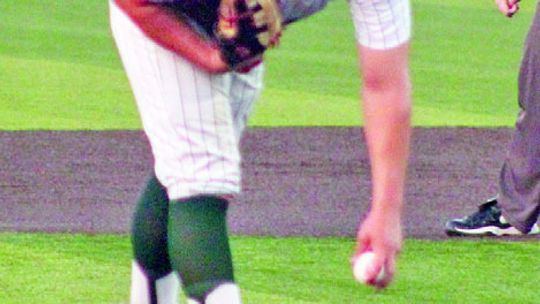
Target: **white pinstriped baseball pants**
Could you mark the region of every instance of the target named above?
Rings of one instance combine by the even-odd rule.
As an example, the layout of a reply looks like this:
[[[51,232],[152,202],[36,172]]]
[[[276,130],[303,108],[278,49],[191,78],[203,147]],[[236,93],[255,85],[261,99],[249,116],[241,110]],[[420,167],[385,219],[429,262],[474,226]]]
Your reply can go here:
[[[239,140],[254,102],[259,96],[262,88],[263,66],[260,65],[247,74],[229,73],[221,75],[210,75],[174,53],[160,46],[144,35],[136,25],[111,0],[110,5],[111,27],[116,44],[134,95],[145,132],[149,140],[154,158],[154,165],[156,176],[165,187],[171,200],[203,194],[223,195],[239,193],[241,187],[240,180],[241,174],[240,165]]]

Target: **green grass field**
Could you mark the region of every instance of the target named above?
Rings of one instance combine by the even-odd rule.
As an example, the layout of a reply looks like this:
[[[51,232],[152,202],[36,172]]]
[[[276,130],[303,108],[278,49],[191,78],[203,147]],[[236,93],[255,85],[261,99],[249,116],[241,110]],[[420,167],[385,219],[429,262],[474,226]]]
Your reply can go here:
[[[234,237],[232,243],[238,282],[242,286],[245,303],[275,303],[286,304],[319,303],[382,303],[395,304],[430,303],[538,303],[537,283],[540,279],[539,262],[530,256],[538,250],[538,245],[532,242],[512,243],[489,241],[452,241],[436,242],[409,240],[406,244],[398,267],[399,279],[388,289],[383,292],[376,292],[354,282],[347,262],[353,246],[352,240],[336,238],[313,239],[298,238]],[[130,248],[128,236],[47,235],[43,234],[5,234],[0,234],[0,257],[2,274],[0,278],[0,302],[5,304],[26,303],[125,303],[128,297],[130,268]]]
[[[29,0],[25,1],[3,0],[0,4],[0,107],[0,130],[29,129],[138,129],[140,124],[127,82],[110,36],[106,1],[74,1]],[[524,3],[522,11],[511,20],[502,17],[491,3],[479,0],[415,0],[413,4],[415,19],[411,64],[414,86],[414,124],[420,126],[511,126],[514,122],[517,109],[516,94],[517,70],[523,42],[534,8],[532,3]],[[294,24],[287,29],[280,47],[268,53],[266,88],[250,122],[252,126],[348,126],[361,124],[358,102],[359,81],[356,65],[356,52],[349,10],[345,1],[332,1],[326,10],[303,22]]]
[[[538,303],[540,272],[538,261],[538,245],[533,242],[479,241],[431,241],[407,240],[399,265],[399,275],[394,285],[384,292],[377,292],[354,284],[347,261],[353,245],[350,239],[271,238],[235,236],[232,243],[238,276],[246,303]],[[126,79],[119,62],[108,30],[106,1],[1,0],[0,8],[0,130],[139,129],[140,124]],[[511,20],[501,17],[490,0],[414,0],[415,30],[411,63],[414,86],[414,123],[418,126],[512,126],[517,111],[516,92],[517,71],[523,42],[534,8],[534,2],[523,2],[521,13]],[[250,122],[251,126],[352,126],[361,124],[358,102],[359,85],[352,28],[346,1],[333,1],[325,11],[288,29],[279,48],[268,53],[266,88]],[[130,248],[128,236],[105,236],[25,234],[1,233],[0,238],[0,303],[122,303],[128,299]]]

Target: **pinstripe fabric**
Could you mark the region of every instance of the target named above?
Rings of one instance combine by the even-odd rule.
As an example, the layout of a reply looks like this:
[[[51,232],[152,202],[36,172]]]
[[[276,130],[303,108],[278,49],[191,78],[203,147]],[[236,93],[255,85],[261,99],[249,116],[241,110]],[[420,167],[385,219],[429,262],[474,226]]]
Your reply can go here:
[[[251,106],[258,96],[262,86],[263,67],[259,66],[249,73],[240,75],[229,73],[221,75],[211,75],[197,68],[187,61],[172,52],[161,47],[145,36],[138,28],[115,4],[111,3],[111,28],[134,95],[145,132],[150,142],[155,164],[156,175],[162,184],[166,187],[171,200],[180,199],[200,194],[233,194],[240,191],[240,156],[238,142]]]
[[[353,22],[356,32],[356,38],[359,44],[374,49],[387,49],[395,47],[409,40],[411,35],[411,10],[409,0],[349,0],[350,7],[353,18]]]
[[[264,68],[262,64],[249,74],[232,73],[232,78],[233,78],[230,92],[231,96],[231,102],[233,113],[233,120],[236,139],[238,143],[246,124],[250,113],[255,102],[259,97],[261,92],[263,80]]]

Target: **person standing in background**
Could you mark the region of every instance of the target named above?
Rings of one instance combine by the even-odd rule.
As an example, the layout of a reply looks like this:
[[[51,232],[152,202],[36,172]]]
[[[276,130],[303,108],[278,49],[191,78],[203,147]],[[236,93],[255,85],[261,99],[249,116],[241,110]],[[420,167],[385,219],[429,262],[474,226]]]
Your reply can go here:
[[[518,87],[519,93],[518,100],[520,108],[512,140],[510,144],[499,175],[499,195],[487,201],[479,207],[478,211],[466,217],[450,220],[446,223],[445,231],[448,236],[485,236],[528,235],[539,234],[540,230],[536,222],[540,214],[540,3],[538,3],[535,15],[526,40],[519,75]],[[519,9],[518,0],[495,0],[499,9],[506,17],[512,17]]]

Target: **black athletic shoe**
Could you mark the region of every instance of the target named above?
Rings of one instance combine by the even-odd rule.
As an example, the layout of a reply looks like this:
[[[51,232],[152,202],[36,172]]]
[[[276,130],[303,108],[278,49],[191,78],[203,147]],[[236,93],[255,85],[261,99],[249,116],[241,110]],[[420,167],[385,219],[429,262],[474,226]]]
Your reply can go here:
[[[492,236],[515,235],[530,235],[540,233],[539,228],[536,223],[528,233],[523,233],[512,226],[502,217],[500,208],[497,204],[497,199],[491,199],[479,206],[479,210],[471,215],[461,219],[455,219],[451,220],[446,223],[445,231],[448,236]]]

